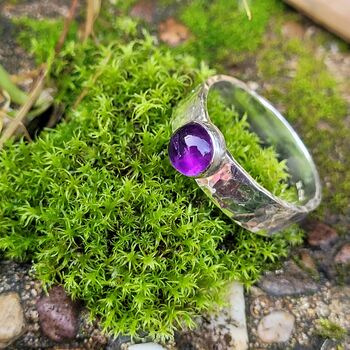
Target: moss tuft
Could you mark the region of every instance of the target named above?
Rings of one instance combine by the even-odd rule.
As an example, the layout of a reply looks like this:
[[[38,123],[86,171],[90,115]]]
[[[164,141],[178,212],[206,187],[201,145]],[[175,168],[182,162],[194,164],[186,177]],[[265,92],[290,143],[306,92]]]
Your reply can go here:
[[[347,330],[336,323],[331,321],[327,319],[321,319],[319,320],[318,321],[318,326],[316,332],[318,335],[324,338],[332,339],[336,341],[340,341],[344,340],[347,334]]]
[[[239,53],[255,52],[262,42],[267,25],[270,18],[281,10],[282,6],[279,1],[271,0],[250,1],[249,5],[252,13],[252,21],[248,20],[244,7],[240,1],[231,1],[219,0],[215,1],[195,0],[187,3],[182,8],[179,15],[181,20],[189,27],[194,36],[183,48],[188,52],[190,52],[198,58],[216,65],[224,60],[234,56],[236,60]]]
[[[36,19],[26,18],[28,17],[23,17],[13,20],[20,27],[20,31],[18,36],[18,40],[19,44],[29,51],[31,54],[35,55],[36,61],[39,64],[46,62],[52,58],[55,46],[58,40],[60,33],[63,28],[63,20],[50,20],[40,21]],[[30,30],[32,34],[29,38],[28,33]]]

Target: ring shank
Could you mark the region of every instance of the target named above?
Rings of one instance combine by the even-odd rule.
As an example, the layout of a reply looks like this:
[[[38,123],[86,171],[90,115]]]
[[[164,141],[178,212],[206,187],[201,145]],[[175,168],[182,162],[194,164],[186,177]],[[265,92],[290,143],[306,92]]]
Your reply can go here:
[[[210,78],[196,90],[190,96],[174,114],[173,121],[173,130],[190,121],[195,121],[212,124],[208,114],[207,103],[209,91],[215,90],[219,92],[228,106],[233,107],[241,115],[246,114],[251,130],[257,134],[264,145],[273,146],[281,159],[285,160],[290,176],[290,185],[295,186],[298,194],[298,199],[296,203],[289,203],[275,196],[255,181],[241,166],[227,149],[220,161],[220,165],[213,171],[196,180],[198,184],[211,199],[230,217],[239,224],[253,232],[272,233],[302,218],[310,211],[316,208],[321,199],[321,186],[318,172],[310,154],[297,134],[281,114],[266,100],[251,90],[242,82],[234,78],[223,75],[218,75]]]

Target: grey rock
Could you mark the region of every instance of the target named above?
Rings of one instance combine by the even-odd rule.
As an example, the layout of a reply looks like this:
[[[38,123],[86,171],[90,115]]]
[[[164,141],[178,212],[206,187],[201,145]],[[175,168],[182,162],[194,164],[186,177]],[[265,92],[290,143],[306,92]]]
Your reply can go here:
[[[77,304],[72,301],[61,286],[56,286],[51,289],[48,296],[43,296],[37,303],[37,307],[41,329],[44,334],[51,339],[57,342],[61,342],[66,340],[73,339],[76,337],[78,330],[78,309]]]
[[[278,296],[295,295],[309,293],[314,293],[319,289],[319,285],[305,272],[298,267],[292,262],[287,262],[282,272],[280,273],[268,273],[261,279],[258,286],[270,295]]]
[[[16,293],[12,292],[10,293],[5,293],[0,295],[0,349],[5,348],[17,339],[23,332],[25,328],[25,322],[23,310],[21,305],[19,295]]]

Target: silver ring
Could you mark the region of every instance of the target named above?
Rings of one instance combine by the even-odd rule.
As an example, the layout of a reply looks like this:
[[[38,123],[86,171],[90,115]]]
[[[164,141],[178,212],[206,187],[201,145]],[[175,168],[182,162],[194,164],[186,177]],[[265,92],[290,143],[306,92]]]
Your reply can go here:
[[[223,75],[217,75],[212,77],[192,91],[190,95],[175,109],[171,123],[173,132],[169,145],[169,158],[174,168],[184,175],[194,177],[197,183],[221,210],[238,224],[251,231],[263,234],[271,234],[303,218],[309,212],[315,209],[321,201],[321,183],[315,164],[309,152],[297,134],[281,114],[265,99],[250,89],[241,81],[232,77]],[[219,91],[225,102],[238,110],[246,113],[251,130],[256,133],[263,142],[274,147],[281,158],[285,160],[290,176],[290,185],[296,188],[298,198],[292,203],[277,197],[259,184],[235,159],[227,149],[223,135],[210,119],[207,108],[207,102],[209,90],[214,88]]]

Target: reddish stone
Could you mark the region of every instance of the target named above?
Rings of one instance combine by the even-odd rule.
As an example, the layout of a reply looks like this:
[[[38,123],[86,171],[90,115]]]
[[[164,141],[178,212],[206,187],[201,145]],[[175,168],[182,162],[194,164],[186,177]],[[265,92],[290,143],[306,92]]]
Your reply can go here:
[[[37,308],[39,316],[39,320],[42,331],[49,338],[57,342],[73,339],[76,337],[78,330],[78,305],[69,298],[62,286],[55,286],[50,291],[48,296],[41,297],[37,303]]]
[[[345,243],[340,249],[337,254],[336,254],[334,259],[335,263],[342,264],[350,264],[350,243]]]
[[[310,230],[308,234],[307,240],[310,245],[314,247],[324,247],[328,246],[336,240],[337,240],[338,236],[336,230],[329,226],[325,224],[320,222],[315,222],[317,223],[312,224],[310,228]]]
[[[313,258],[309,253],[308,251],[304,250],[300,253],[300,258],[303,266],[307,269],[312,271],[315,272],[317,271],[317,268],[315,262]]]
[[[133,6],[130,12],[131,17],[139,18],[143,20],[148,23],[152,23],[154,20],[156,9],[156,1],[154,0],[140,0]]]

